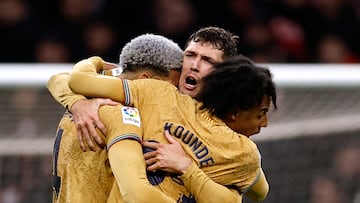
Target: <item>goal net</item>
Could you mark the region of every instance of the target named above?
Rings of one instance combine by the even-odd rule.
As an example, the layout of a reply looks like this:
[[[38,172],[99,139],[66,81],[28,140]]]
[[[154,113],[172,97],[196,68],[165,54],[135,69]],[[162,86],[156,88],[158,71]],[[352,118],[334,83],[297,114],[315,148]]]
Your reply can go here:
[[[264,202],[288,202],[297,203],[326,201],[326,197],[333,201],[356,203],[360,202],[359,183],[360,171],[360,65],[329,64],[325,65],[315,64],[269,64],[268,67],[272,70],[278,89],[278,109],[269,111],[269,126],[253,137],[262,155],[262,165],[270,185],[270,191],[268,197]],[[52,99],[46,88],[46,83],[50,76],[57,73],[71,70],[71,64],[0,64],[0,124],[0,203],[15,202],[51,202],[51,190],[52,184],[51,169],[52,149],[57,125],[64,111],[62,107]],[[245,198],[244,202],[251,202]]]

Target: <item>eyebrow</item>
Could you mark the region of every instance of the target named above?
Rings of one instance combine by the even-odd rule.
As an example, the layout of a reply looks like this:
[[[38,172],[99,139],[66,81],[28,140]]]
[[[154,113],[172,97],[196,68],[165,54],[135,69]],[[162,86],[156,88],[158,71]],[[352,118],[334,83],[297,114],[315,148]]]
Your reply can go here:
[[[261,113],[267,113],[269,110],[269,108],[265,107],[263,108],[262,108],[258,111]]]
[[[195,54],[196,55],[200,55],[201,57],[201,59],[208,61],[213,64],[215,64],[217,61],[211,57],[210,56],[202,55],[195,51],[191,50],[186,50],[185,53]]]
[[[216,62],[217,61],[212,58],[208,56],[201,55],[201,58],[204,60],[208,61],[213,64],[216,63]]]

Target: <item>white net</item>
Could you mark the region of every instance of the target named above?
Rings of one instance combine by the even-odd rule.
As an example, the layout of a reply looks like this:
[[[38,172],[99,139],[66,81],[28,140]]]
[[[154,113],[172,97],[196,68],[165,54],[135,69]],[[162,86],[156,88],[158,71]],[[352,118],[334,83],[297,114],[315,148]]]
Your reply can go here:
[[[291,202],[295,203],[311,202],[315,203],[330,202],[342,202],[358,203],[357,193],[359,197],[360,157],[360,65],[347,66],[343,65],[290,65],[273,64],[268,66],[273,70],[275,80],[278,86],[278,110],[270,112],[270,126],[254,137],[263,156],[263,167],[270,184],[270,192],[265,202]],[[1,73],[0,84],[0,203],[33,202],[51,202],[51,163],[53,140],[58,122],[64,109],[52,99],[45,86],[49,77],[55,73],[70,70],[71,64],[30,64],[5,64],[0,66]],[[251,202],[245,198],[245,202]]]

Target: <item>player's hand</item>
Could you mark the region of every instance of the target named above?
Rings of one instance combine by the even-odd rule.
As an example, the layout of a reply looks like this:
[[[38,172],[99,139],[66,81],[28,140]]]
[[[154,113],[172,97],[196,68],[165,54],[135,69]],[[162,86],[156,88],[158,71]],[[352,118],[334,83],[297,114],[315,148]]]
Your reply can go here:
[[[105,99],[95,98],[97,99],[80,100],[73,104],[71,108],[71,112],[73,115],[75,124],[77,131],[77,135],[79,140],[80,146],[83,151],[86,151],[85,141],[90,150],[96,151],[98,146],[102,148],[105,146],[105,142],[97,132],[96,127],[103,135],[107,135],[107,131],[104,125],[101,121],[98,116],[98,110],[100,106],[105,105],[117,105],[118,103],[109,99]],[[96,146],[94,143],[95,140]]]
[[[178,174],[182,174],[190,167],[192,160],[187,156],[180,143],[179,143],[171,136],[166,129],[164,135],[170,144],[159,143],[146,141],[143,142],[143,146],[152,148],[155,150],[144,154],[145,159],[148,171],[161,170],[169,172]]]

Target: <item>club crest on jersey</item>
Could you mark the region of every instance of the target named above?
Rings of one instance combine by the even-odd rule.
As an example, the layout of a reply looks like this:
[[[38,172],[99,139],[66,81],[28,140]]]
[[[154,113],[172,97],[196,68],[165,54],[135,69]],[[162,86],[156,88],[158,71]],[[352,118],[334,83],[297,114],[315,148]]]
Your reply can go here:
[[[133,125],[140,127],[140,123],[141,123],[140,119],[140,115],[138,109],[131,107],[122,107],[121,110],[123,119],[123,123]]]

